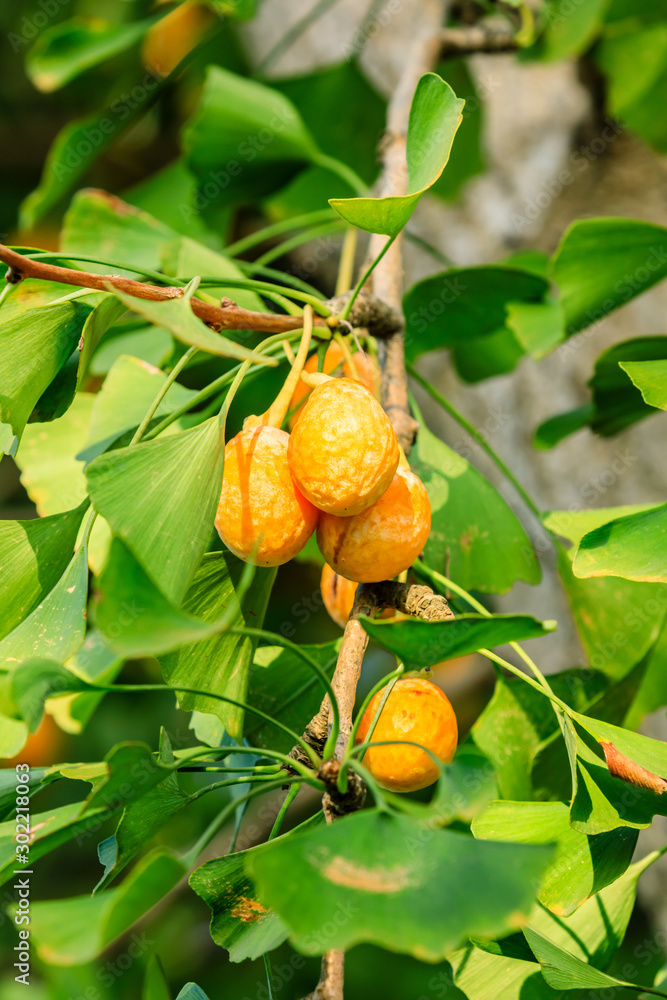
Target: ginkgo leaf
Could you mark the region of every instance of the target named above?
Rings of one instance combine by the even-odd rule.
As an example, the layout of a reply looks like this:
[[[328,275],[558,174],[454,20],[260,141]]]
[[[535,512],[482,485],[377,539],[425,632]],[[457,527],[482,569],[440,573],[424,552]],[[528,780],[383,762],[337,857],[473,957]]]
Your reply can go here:
[[[330,204],[347,222],[369,232],[395,237],[404,227],[421,197],[438,179],[446,166],[456,132],[462,120],[462,110],[466,101],[457,98],[450,86],[435,73],[426,73],[419,80],[412,102],[407,136],[408,194],[376,198],[330,199]]]

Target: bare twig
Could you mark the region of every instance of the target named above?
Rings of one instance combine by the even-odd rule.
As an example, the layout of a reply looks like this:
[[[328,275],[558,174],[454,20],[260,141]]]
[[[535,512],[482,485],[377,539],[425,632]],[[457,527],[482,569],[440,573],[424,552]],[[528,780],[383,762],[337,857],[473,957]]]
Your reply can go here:
[[[321,967],[320,981],[315,989],[305,1000],[339,1000],[343,997],[344,967],[345,952],[340,950],[330,950],[323,955]]]
[[[159,286],[112,274],[99,274],[77,269],[64,267],[24,256],[0,244],[0,260],[9,266],[5,279],[11,283],[16,283],[25,278],[45,280],[107,292],[110,286],[117,290],[144,300],[167,301],[182,297],[185,289],[180,286]],[[302,317],[252,311],[240,307],[226,296],[221,301],[221,306],[215,306],[193,296],[190,301],[193,312],[213,329],[246,329],[261,332],[278,333],[300,328]],[[367,328],[372,335],[380,340],[390,335],[402,325],[402,313],[391,308],[368,293],[359,296],[351,313],[351,320],[355,326]],[[323,303],[336,315],[344,306],[350,293]],[[336,326],[335,320],[314,316],[315,326]]]
[[[183,287],[170,286],[162,287],[134,280],[120,275],[98,274],[76,269],[59,266],[24,256],[0,244],[0,260],[8,265],[13,273],[25,278],[33,278],[52,281],[107,292],[110,286],[117,290],[144,300],[165,301],[181,298],[185,292]],[[214,329],[245,329],[277,333],[297,328],[302,325],[301,317],[257,312],[241,308],[227,298],[224,307],[216,306],[193,296],[190,301],[193,312],[208,325]],[[320,318],[320,324],[327,322]]]
[[[446,4],[443,0],[429,0],[420,5],[420,29],[408,51],[402,76],[388,106],[387,128],[382,147],[383,170],[378,191],[379,196],[403,195],[407,190],[406,138],[411,103],[419,78],[437,63],[441,47],[440,30],[444,20]],[[379,344],[379,358],[382,371],[382,402],[404,451],[408,454],[416,436],[418,425],[409,411],[404,354],[404,334],[402,326]],[[400,235],[377,266],[370,279],[375,295],[387,305],[400,313],[402,306],[402,288],[403,274]],[[371,258],[377,257],[386,242],[386,236],[372,236],[369,251]]]
[[[519,47],[516,38],[516,32],[510,28],[479,23],[471,26],[445,28],[440,35],[440,59],[454,58],[475,53],[500,53],[516,51]]]

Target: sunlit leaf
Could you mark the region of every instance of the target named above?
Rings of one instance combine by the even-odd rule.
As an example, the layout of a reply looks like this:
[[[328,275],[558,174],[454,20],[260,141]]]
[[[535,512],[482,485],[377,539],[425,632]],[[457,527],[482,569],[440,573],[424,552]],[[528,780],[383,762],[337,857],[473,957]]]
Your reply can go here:
[[[620,678],[646,654],[659,633],[667,607],[667,592],[663,584],[626,580],[616,576],[579,578],[572,573],[572,559],[583,536],[616,516],[625,516],[647,508],[627,506],[619,508],[595,508],[591,510],[556,511],[543,516],[546,527],[571,542],[573,546],[566,550],[561,543],[557,543],[558,573],[566,591],[575,623],[591,666],[613,677]]]
[[[426,843],[418,839],[424,828],[407,817],[366,810],[319,829],[271,842],[249,862],[250,873],[258,885],[260,902],[275,909],[290,930],[293,945],[306,954],[320,954],[329,948],[347,948],[364,940],[430,961],[440,960],[467,935],[494,936],[515,928],[529,911],[533,901],[533,880],[538,878],[553,854],[551,847],[490,843],[446,830],[433,830]],[[285,879],[285,871],[299,871],[300,879]],[[405,849],[411,842],[420,844],[418,850]]]
[[[96,586],[95,620],[109,645],[120,654],[127,657],[157,656],[189,643],[201,641],[222,630],[223,626],[217,622],[209,624],[194,617],[176,607],[153,582],[129,549],[119,538],[113,538],[108,561]]]
[[[629,376],[634,384],[641,392],[645,401],[648,405],[667,411],[667,359],[657,361],[636,361],[620,362],[620,366]]]
[[[184,595],[209,542],[220,495],[224,447],[216,417],[190,430],[100,455],[87,468],[86,472],[91,499],[95,507],[108,521],[114,533],[124,541],[156,584],[171,601],[179,602]]]
[[[30,498],[36,505],[38,514],[43,517],[69,510],[81,504],[88,495],[82,462],[75,458],[86,441],[93,405],[97,397],[91,393],[77,393],[72,404],[62,417],[47,423],[30,423],[25,428],[15,460],[21,471],[21,481]]]
[[[667,581],[667,504],[651,509],[612,520],[584,535],[574,558],[573,570],[576,577],[620,576],[627,579],[643,581]]]
[[[38,657],[48,658],[61,662],[71,656],[83,643],[86,627],[88,570],[87,549],[85,545],[81,545],[71,560],[66,570],[53,588],[21,623],[0,642],[0,664],[9,671],[20,661]]]
[[[507,642],[540,637],[555,629],[555,622],[541,622],[528,615],[498,615],[488,618],[475,614],[470,614],[440,622],[426,622],[413,619],[398,621],[375,621],[362,616],[361,623],[373,640],[394,654],[410,669],[431,666],[444,660],[503,644]]]
[[[2,569],[2,581],[0,585],[0,636],[4,637],[32,612],[41,599],[52,590],[70,562],[79,528],[87,505],[82,505],[76,509],[48,517],[23,521],[0,520],[0,565]]]
[[[258,640],[249,637],[226,632],[205,640],[184,646],[175,652],[161,657],[163,672],[166,681],[176,689],[180,685],[221,694],[244,703],[248,690],[249,672]],[[205,555],[183,603],[182,611],[206,623],[219,621],[238,589],[244,565],[231,554],[224,552]],[[261,628],[275,575],[275,569],[257,569],[241,603],[241,611],[235,624],[253,628]],[[177,692],[178,704],[184,709],[213,714],[222,721],[228,733],[239,741],[243,735],[244,713],[242,709],[205,696]]]
[[[30,415],[41,396],[56,377],[76,347],[90,309],[75,299],[55,305],[34,308],[4,323],[0,312],[0,351],[3,357],[3,378],[0,399],[0,421],[10,425],[15,436],[20,438]]]
[[[613,310],[624,304],[667,275],[667,257],[663,246],[667,233],[666,229],[643,221],[611,217],[577,220],[568,228],[552,261],[552,276],[558,287],[564,310],[567,333],[572,334],[596,322]]]
[[[410,458],[411,465],[426,487],[431,505],[432,523],[430,535],[424,550],[424,559],[429,566],[449,575],[466,589],[495,593],[506,593],[518,579],[531,583],[540,582],[540,568],[531,543],[519,520],[493,486],[463,457],[449,447],[422,425]]]
[[[163,387],[167,377],[163,372],[136,358],[121,355],[112,366],[99,392],[95,395],[90,420],[89,431],[85,445],[80,448],[80,456],[88,462],[108,448],[115,440],[139,425],[158,393]],[[196,392],[174,382],[168,389],[154,416],[161,417],[190,401]]]
[[[271,365],[275,362],[236,343],[228,338],[216,333],[194,314],[189,303],[184,297],[155,302],[143,299],[114,290],[114,295],[129,309],[155,324],[164,328],[178,340],[186,344],[215,355]]]
[[[457,98],[450,86],[433,72],[422,75],[415,91],[410,112],[407,137],[408,194],[378,198],[330,199],[330,205],[349,223],[369,232],[395,237],[404,227],[421,197],[439,178],[447,163],[456,132],[462,120],[462,112],[465,102]]]
[[[520,843],[558,843],[557,853],[543,875],[537,898],[557,915],[566,916],[575,911],[585,900],[624,873],[631,861],[637,839],[637,831],[622,828],[594,837],[584,835],[570,827],[568,805],[561,802],[532,802],[499,801],[490,803],[483,813],[473,820],[472,830],[475,836],[482,839]]]

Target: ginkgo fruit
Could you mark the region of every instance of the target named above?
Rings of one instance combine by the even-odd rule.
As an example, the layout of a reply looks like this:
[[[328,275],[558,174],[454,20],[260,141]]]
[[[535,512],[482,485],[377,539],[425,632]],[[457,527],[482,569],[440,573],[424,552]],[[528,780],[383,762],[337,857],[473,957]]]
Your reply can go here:
[[[395,433],[383,409],[367,387],[352,379],[321,376],[325,380],[316,386],[307,400],[290,436],[287,459],[300,491],[319,509],[340,516],[359,514],[382,496],[392,482],[399,460],[399,448]]]
[[[245,428],[226,444],[221,495],[215,525],[223,543],[238,557],[259,566],[278,566],[290,560],[303,548],[315,529],[319,512],[301,493],[294,482],[287,460],[289,434],[274,426],[258,425]]]
[[[376,364],[369,355],[358,350],[347,356],[337,341],[332,341],[326,350],[322,370],[326,374],[338,373],[338,368],[347,377],[358,381],[365,385],[379,399],[379,371]],[[290,405],[291,414],[288,420],[290,430],[294,428],[296,421],[302,410],[306,399],[313,389],[301,380],[295,389]],[[308,373],[317,373],[318,363],[317,354],[313,354],[305,363],[304,370]]]
[[[436,782],[440,772],[437,762],[419,746],[405,744],[419,744],[431,751],[437,759],[445,763],[451,761],[456,749],[458,734],[456,716],[448,698],[438,686],[427,680],[419,678],[400,678],[395,684],[389,695],[369,742],[391,741],[386,745],[368,748],[362,761],[381,787],[394,792],[412,792]],[[356,744],[366,743],[371,723],[383,697],[384,687],[372,699],[365,712],[356,735]]]
[[[408,467],[401,465],[397,470],[389,487],[374,504],[354,516],[342,517],[322,512],[318,523],[317,534],[318,546],[327,563],[338,574],[355,582],[376,582],[391,579],[410,567],[424,547],[428,538],[431,524],[431,511],[427,492],[421,481]]]

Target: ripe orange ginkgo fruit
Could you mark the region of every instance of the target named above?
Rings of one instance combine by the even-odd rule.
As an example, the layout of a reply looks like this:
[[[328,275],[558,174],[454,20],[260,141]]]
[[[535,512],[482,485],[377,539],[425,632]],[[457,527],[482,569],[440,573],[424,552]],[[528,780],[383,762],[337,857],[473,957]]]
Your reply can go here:
[[[315,529],[319,512],[300,492],[293,480],[287,460],[289,435],[280,428],[264,425],[246,427],[226,444],[222,488],[215,525],[223,542],[239,558],[264,567],[281,565],[291,559],[303,548]]]
[[[357,587],[357,583],[346,579],[336,574],[326,562],[322,571],[320,587],[324,604],[330,616],[341,628],[345,628],[353,605]],[[395,610],[388,608],[381,613],[380,618],[389,618],[395,616]]]
[[[357,381],[346,378],[334,379],[322,374],[321,381],[308,398],[290,436],[288,459],[292,473],[301,492],[318,508],[331,514],[347,516],[360,513],[381,497],[391,483],[399,461],[399,448],[395,433],[384,411],[369,389]]]
[[[402,745],[407,741],[426,747],[441,761],[446,763],[452,760],[456,749],[458,734],[456,716],[449,700],[442,690],[430,681],[419,678],[398,679],[390,693],[371,738],[371,742],[400,741],[391,745],[368,748],[362,761],[380,786],[393,792],[411,792],[428,786],[436,781],[440,773],[438,765],[424,750],[412,745]],[[356,744],[366,742],[368,731],[385,689],[374,696],[364,714],[356,736]]]
[[[391,579],[410,567],[425,546],[430,531],[431,513],[428,495],[421,481],[408,467],[400,464],[389,487],[374,504],[355,516],[341,517],[327,513],[320,514],[317,532],[318,545],[323,556],[335,573],[357,582],[376,582]]]
[[[305,403],[306,398],[313,390],[301,379],[296,386],[290,404],[291,415],[287,423],[292,431]],[[338,342],[332,340],[327,348],[323,364],[323,373],[332,374],[344,362],[344,353]],[[311,373],[317,372],[318,364],[318,356],[316,352],[309,357],[304,366],[304,371]]]
[[[327,348],[323,364],[323,373],[328,374],[336,373],[337,369],[342,367],[342,371],[345,376],[361,382],[378,398],[379,394],[379,372],[376,365],[368,354],[358,351],[346,357],[345,353],[337,341],[332,341]],[[290,404],[291,415],[287,421],[291,431],[295,425],[296,421],[302,410],[306,397],[313,391],[304,381],[300,381],[295,388]],[[317,372],[318,362],[317,354],[313,354],[305,363],[304,371],[312,374]]]
[[[320,512],[302,494],[295,483],[287,459],[289,435],[280,428],[305,362],[313,325],[312,309],[307,305],[304,310],[304,326],[300,346],[290,372],[279,394],[266,412],[260,416],[247,416],[243,429],[225,447],[223,479],[215,526],[223,542],[238,557],[259,566],[278,566],[290,560],[302,549],[314,531]]]

